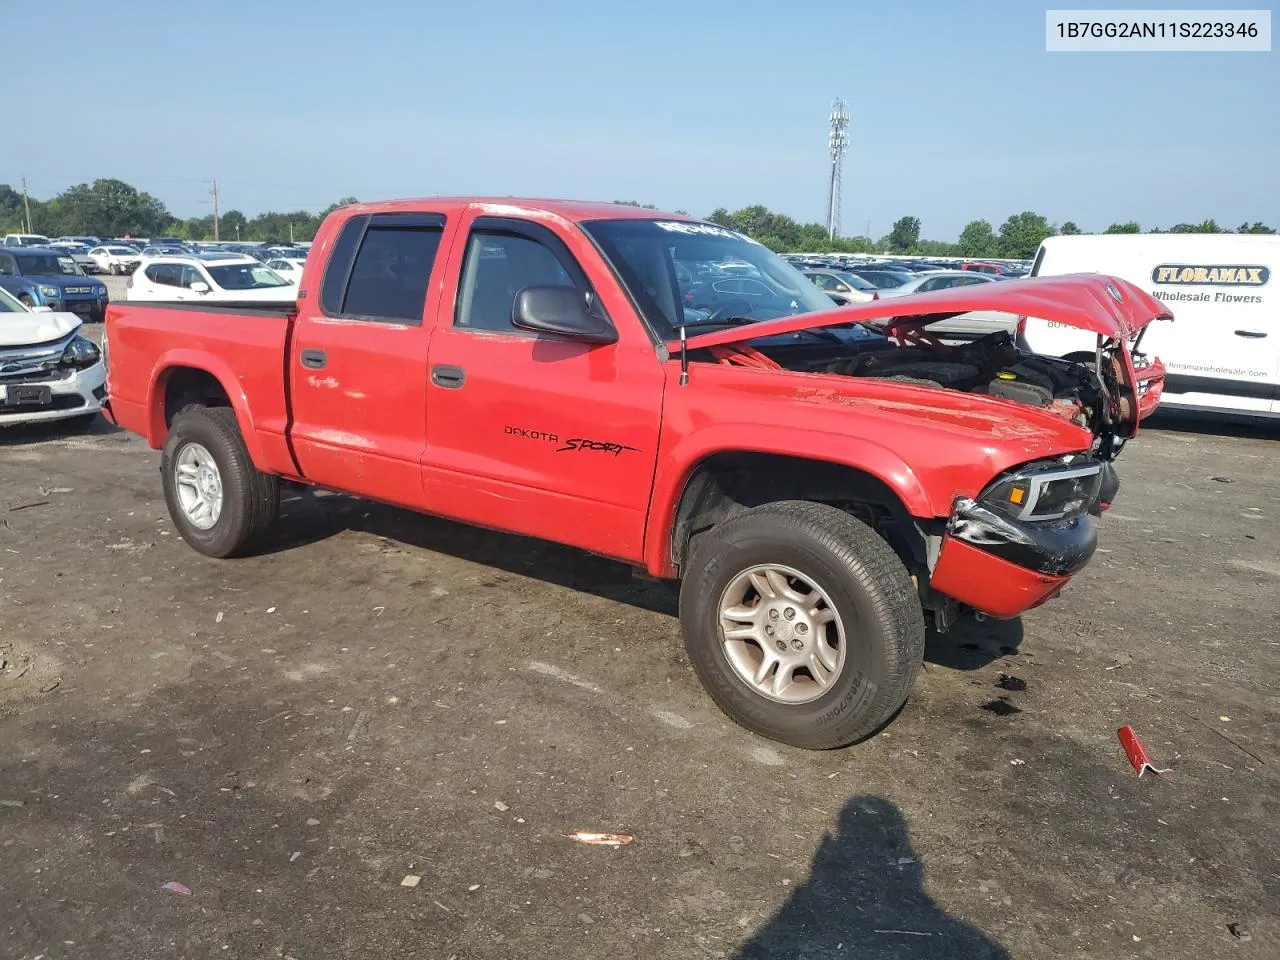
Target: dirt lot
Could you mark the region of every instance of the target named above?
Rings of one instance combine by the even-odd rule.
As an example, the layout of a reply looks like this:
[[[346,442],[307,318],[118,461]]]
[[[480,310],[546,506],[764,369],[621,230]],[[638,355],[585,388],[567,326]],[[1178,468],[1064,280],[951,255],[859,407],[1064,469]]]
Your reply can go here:
[[[102,422],[87,436],[51,430],[0,434],[0,938],[2,958],[214,957],[335,958],[1039,957],[1270,958],[1280,955],[1280,698],[1276,694],[1280,431],[1201,431],[1178,424],[1150,430],[1122,456],[1123,496],[1106,520],[1101,553],[1062,598],[1014,623],[964,622],[952,635],[931,638],[926,672],[905,711],[883,735],[853,749],[815,754],[776,746],[739,730],[713,708],[682,659],[670,588],[633,579],[627,569],[548,545],[474,530],[342,497],[290,492],[273,553],[232,563],[205,560],[180,543],[165,515],[153,451]],[[1115,729],[1133,723],[1170,776],[1135,778],[1119,749]],[[617,851],[565,839],[576,830],[627,832],[635,842]],[[1002,689],[1002,674],[1025,680],[1025,690]]]

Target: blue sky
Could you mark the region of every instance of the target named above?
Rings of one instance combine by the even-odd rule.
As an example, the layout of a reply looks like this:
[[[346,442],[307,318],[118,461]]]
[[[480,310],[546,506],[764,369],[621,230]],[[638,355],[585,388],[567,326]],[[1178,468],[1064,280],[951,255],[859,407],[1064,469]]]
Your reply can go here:
[[[181,217],[208,213],[208,180],[219,178],[224,210],[319,209],[345,194],[363,199],[465,193],[639,200],[699,214],[758,202],[807,222],[825,217],[826,119],[833,96],[846,97],[853,117],[843,199],[843,232],[883,234],[901,215],[919,216],[925,237],[950,240],[973,217],[999,222],[1025,208],[1093,230],[1131,218],[1146,226],[1213,217],[1226,227],[1257,218],[1277,227],[1280,210],[1280,53],[1046,54],[1043,4],[936,2],[646,2],[641,4],[487,1],[470,4],[399,0],[224,0],[217,2],[131,0],[110,18],[99,1],[59,0],[55,24],[43,3],[0,0],[7,37],[36,39],[33,49],[81,51],[87,63],[43,55],[30,71],[10,63],[0,179],[45,198],[73,183],[111,175],[151,191]],[[53,42],[73,29],[77,42]]]

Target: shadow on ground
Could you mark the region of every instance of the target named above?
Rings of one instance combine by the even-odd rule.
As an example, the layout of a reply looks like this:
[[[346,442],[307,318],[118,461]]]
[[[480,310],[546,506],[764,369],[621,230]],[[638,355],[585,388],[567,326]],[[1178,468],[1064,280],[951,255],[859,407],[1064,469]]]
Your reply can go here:
[[[80,436],[90,437],[107,436],[124,432],[96,413],[91,422],[85,424],[78,416],[59,420],[0,427],[0,448],[34,444]]]
[[[1144,428],[1164,430],[1179,433],[1194,433],[1217,437],[1234,437],[1264,440],[1280,440],[1280,419],[1253,418],[1245,419],[1236,414],[1205,412],[1185,412],[1162,408],[1144,423]]]
[[[896,806],[876,796],[852,797],[840,811],[838,833],[825,836],[813,859],[809,879],[735,955],[735,960],[845,956],[883,960],[938,960],[943,957],[970,960],[999,960],[1010,956],[1001,946],[973,927],[951,917],[923,890],[923,867],[912,849],[905,820]]]
[[[341,494],[290,485],[282,493],[281,518],[267,552],[282,552],[333,537],[345,531],[357,531],[578,591],[671,617],[679,615],[676,584],[639,577],[630,566],[550,542],[479,528]],[[937,665],[960,670],[976,670],[1018,650],[1024,636],[1021,619],[1008,621],[978,620],[971,615],[961,617],[948,632],[927,631],[925,660]]]

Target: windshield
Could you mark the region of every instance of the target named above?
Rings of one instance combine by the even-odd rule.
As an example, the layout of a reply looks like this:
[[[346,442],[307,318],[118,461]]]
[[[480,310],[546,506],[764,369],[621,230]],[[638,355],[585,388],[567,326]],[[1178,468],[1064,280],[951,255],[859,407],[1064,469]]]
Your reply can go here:
[[[789,264],[762,245],[738,233],[716,225],[696,222],[649,220],[608,220],[583,223],[583,229],[599,245],[649,324],[664,338],[675,338],[679,326],[724,322],[758,321],[833,308],[830,299]]]
[[[19,272],[26,276],[35,276],[82,275],[81,271],[70,256],[60,256],[52,254],[26,254],[16,256]]]
[[[866,280],[856,275],[849,273],[843,272],[838,274],[839,278],[857,290],[865,292],[874,292],[877,288]]]
[[[110,254],[118,256],[126,256],[131,254],[135,254],[138,252],[132,248],[116,246],[106,248]]]
[[[0,288],[0,313],[24,313],[28,312],[24,306],[14,297],[2,288]]]
[[[291,286],[289,282],[268,268],[260,264],[247,264],[241,263],[218,266],[206,266],[207,271],[218,286],[226,290],[247,290]]]

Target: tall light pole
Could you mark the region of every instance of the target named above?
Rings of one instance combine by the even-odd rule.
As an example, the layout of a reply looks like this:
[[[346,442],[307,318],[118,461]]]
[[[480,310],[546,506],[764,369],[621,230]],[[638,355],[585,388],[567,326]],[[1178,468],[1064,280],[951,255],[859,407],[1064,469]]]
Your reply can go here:
[[[840,231],[841,181],[843,160],[848,144],[848,136],[846,132],[850,119],[845,102],[838,97],[833,102],[829,120],[829,152],[831,164],[829,179],[827,224],[830,239],[835,239]]]

